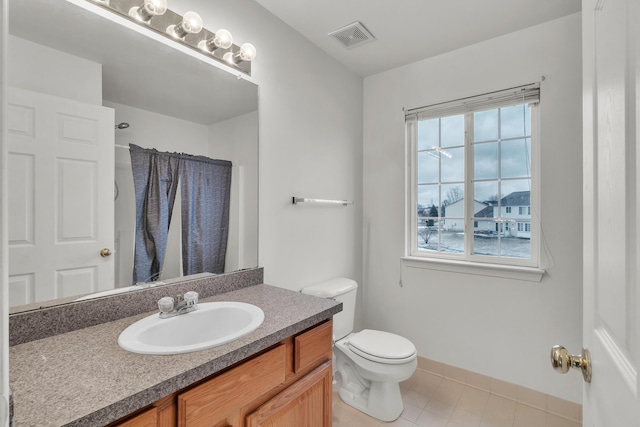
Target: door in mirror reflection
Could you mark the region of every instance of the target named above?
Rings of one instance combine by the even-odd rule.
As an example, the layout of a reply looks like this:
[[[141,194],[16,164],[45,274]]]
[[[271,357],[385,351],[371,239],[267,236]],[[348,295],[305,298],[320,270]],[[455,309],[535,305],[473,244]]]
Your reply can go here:
[[[113,248],[113,128],[114,114],[113,109],[11,87],[8,92],[8,138],[9,214],[10,302],[12,306],[103,290],[100,285],[111,287],[114,277],[113,257],[107,255],[109,248]]]

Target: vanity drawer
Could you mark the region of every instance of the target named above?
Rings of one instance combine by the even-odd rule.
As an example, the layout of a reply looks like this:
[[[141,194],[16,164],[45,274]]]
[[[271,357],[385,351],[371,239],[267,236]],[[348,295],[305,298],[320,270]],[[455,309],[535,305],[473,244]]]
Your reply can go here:
[[[178,395],[177,399],[178,409],[178,426],[206,426],[217,425],[233,412],[283,383],[285,379],[285,344],[279,346],[236,367],[206,382]]]
[[[294,372],[296,373],[307,368],[318,366],[319,364],[332,358],[332,345],[333,341],[332,326],[332,320],[329,320],[324,323],[298,335],[294,339]]]

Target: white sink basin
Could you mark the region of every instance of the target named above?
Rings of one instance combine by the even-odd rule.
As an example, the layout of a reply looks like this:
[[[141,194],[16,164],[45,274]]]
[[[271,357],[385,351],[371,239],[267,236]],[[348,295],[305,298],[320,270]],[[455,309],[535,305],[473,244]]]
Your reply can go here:
[[[119,336],[118,343],[122,349],[135,353],[157,355],[178,354],[202,350],[228,343],[250,333],[259,327],[264,319],[264,312],[258,307],[251,304],[239,302],[211,302],[198,304],[198,310],[167,319],[161,319],[157,313],[138,321],[126,328]]]

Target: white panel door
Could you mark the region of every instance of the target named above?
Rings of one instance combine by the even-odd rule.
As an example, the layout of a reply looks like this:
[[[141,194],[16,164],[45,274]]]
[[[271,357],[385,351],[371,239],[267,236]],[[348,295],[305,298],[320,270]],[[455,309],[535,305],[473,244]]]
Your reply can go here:
[[[103,248],[114,249],[114,146],[114,113],[112,109],[16,88],[9,88],[7,107],[7,159],[9,211],[9,282],[11,305],[17,305],[110,289],[114,286],[114,257],[101,257],[100,252]]]
[[[640,296],[638,291],[640,243],[640,188],[638,136],[640,75],[638,71],[640,42],[638,27],[640,20],[640,7],[637,0],[583,0],[584,170],[584,343],[591,353],[593,369],[592,382],[583,386],[584,427],[640,426],[640,407],[638,370],[640,359]]]

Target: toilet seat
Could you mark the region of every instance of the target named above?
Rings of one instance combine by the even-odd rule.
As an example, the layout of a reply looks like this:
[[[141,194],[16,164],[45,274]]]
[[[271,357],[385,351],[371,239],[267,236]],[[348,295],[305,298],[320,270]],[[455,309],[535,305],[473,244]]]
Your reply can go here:
[[[365,329],[358,333],[353,334],[348,337],[348,343],[349,349],[359,356],[372,361],[387,364],[401,364],[406,363],[416,358],[416,350],[414,344],[406,338],[392,333],[381,331]]]

